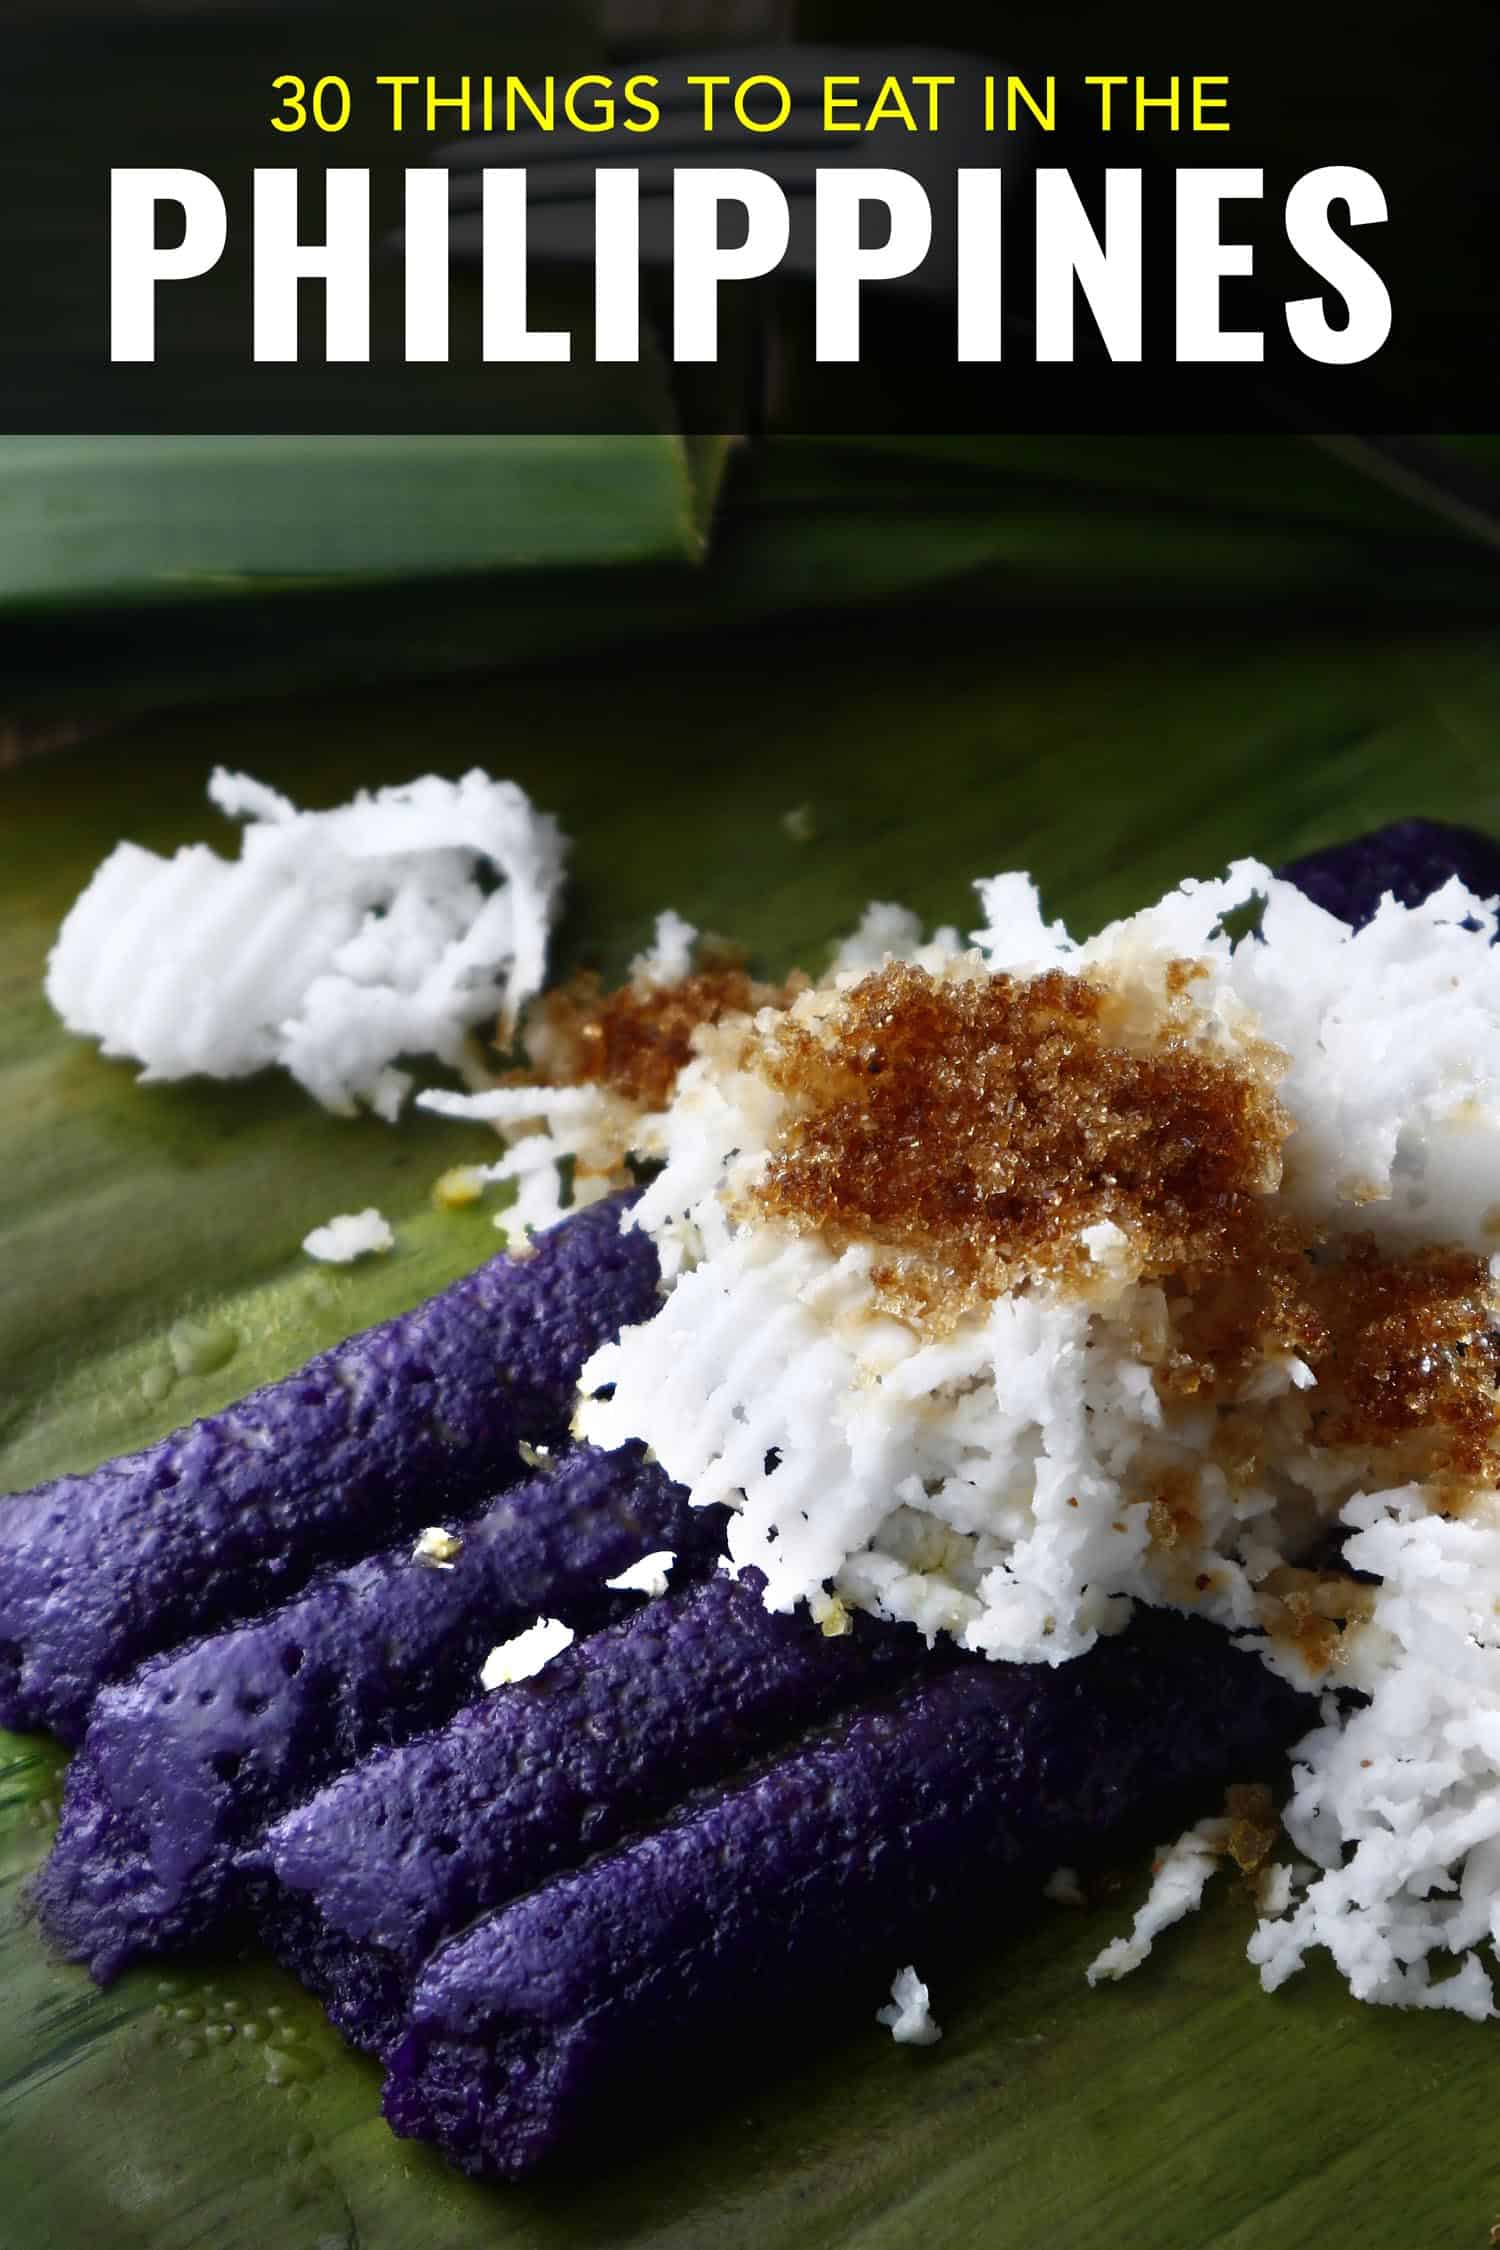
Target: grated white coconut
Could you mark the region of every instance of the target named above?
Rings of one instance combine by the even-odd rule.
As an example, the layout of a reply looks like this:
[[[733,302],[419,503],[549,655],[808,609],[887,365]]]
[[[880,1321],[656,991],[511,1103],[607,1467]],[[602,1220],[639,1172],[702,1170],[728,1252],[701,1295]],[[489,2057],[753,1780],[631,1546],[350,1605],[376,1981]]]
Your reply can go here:
[[[1373,1620],[1351,1653],[1346,1682],[1370,1698],[1344,1713],[1327,1697],[1321,1726],[1293,1752],[1293,1791],[1285,1826],[1314,1867],[1311,1885],[1284,1919],[1263,1919],[1249,1950],[1270,1990],[1299,1968],[1309,1947],[1326,1946],[1353,1991],[1363,1999],[1451,2009],[1480,2019],[1496,2013],[1490,1981],[1473,1948],[1500,1939],[1500,1502],[1493,1494],[1456,1522],[1427,1513],[1419,1487],[1401,1491],[1360,1497],[1344,1509],[1346,1561],[1379,1577]],[[1457,1972],[1433,1976],[1434,1959],[1460,1957]]]
[[[698,1504],[729,1503],[731,1560],[763,1571],[771,1607],[838,1602],[908,1621],[996,1657],[1064,1662],[1123,1625],[1135,1601],[1192,1609],[1219,1622],[1304,1688],[1318,1684],[1293,1640],[1264,1640],[1258,1588],[1330,1525],[1342,1526],[1346,1564],[1379,1578],[1372,1622],[1347,1634],[1345,1683],[1370,1699],[1357,1709],[1325,1699],[1322,1724],[1296,1749],[1290,1834],[1319,1871],[1300,1898],[1273,1884],[1251,1954],[1272,1986],[1324,1945],[1362,1997],[1487,2013],[1494,2003],[1475,1946],[1500,1934],[1500,1495],[1474,1500],[1456,1523],[1432,1512],[1421,1489],[1383,1490],[1378,1455],[1310,1444],[1313,1370],[1289,1353],[1265,1359],[1250,1403],[1259,1457],[1231,1481],[1210,1450],[1220,1411],[1211,1400],[1162,1399],[1153,1375],[1170,1338],[1170,1307],[1116,1226],[1100,1223],[1080,1237],[1094,1270],[1087,1294],[1031,1281],[934,1338],[890,1314],[873,1285],[871,1244],[842,1249],[747,1213],[789,1103],[747,1059],[743,1040],[707,1038],[650,1133],[663,1167],[634,1213],[660,1250],[667,1293],[659,1314],[593,1356],[577,1429],[603,1447],[641,1438]],[[1398,1251],[1430,1243],[1493,1254],[1500,1172],[1500,957],[1496,909],[1453,882],[1414,910],[1390,901],[1356,934],[1255,862],[1216,882],[1190,883],[1083,945],[1043,918],[1029,880],[1008,874],[979,886],[985,917],[971,954],[934,942],[918,958],[946,978],[1063,968],[1104,977],[1142,1038],[1160,1032],[1173,960],[1199,963],[1193,1038],[1222,1058],[1280,1055],[1278,1097],[1293,1122],[1277,1194],[1286,1210]],[[796,1000],[793,1013],[815,1023],[879,947],[917,951],[921,931],[880,908],[829,980]],[[1152,1538],[1144,1490],[1173,1470],[1190,1476],[1201,1527],[1190,1565]],[[1223,917],[1259,899],[1259,933],[1228,936]],[[1186,1897],[1201,1869],[1173,1854],[1163,1880]],[[1161,1925],[1161,1883],[1128,1952]],[[1433,1980],[1428,1958],[1446,1951],[1462,1960],[1457,1975]]]
[[[675,1550],[663,1550],[648,1554],[605,1583],[609,1590],[641,1593],[651,1598],[659,1597],[667,1592],[670,1573],[676,1561]]]
[[[481,1670],[481,1687],[488,1691],[533,1677],[575,1641],[575,1632],[559,1620],[539,1617],[534,1625],[491,1650]]]
[[[452,1571],[463,1548],[463,1539],[443,1526],[425,1527],[419,1534],[412,1549],[412,1561],[418,1565],[442,1571]]]
[[[341,1214],[311,1231],[304,1239],[302,1248],[308,1256],[320,1263],[349,1264],[367,1255],[388,1253],[395,1245],[395,1235],[389,1224],[377,1208],[371,1206],[356,1214]]]
[[[889,2029],[895,2043],[925,2046],[936,2044],[942,2037],[941,2029],[930,2015],[930,1997],[928,1987],[919,1979],[913,1966],[908,1965],[898,1972],[892,1983],[892,2002],[877,2011],[876,2021]]]
[[[1292,1863],[1270,1862],[1260,1870],[1257,1886],[1257,1898],[1261,1914],[1268,1918],[1276,1917],[1286,1912],[1292,1903],[1298,1878],[1298,1868]]]
[[[417,1107],[447,1118],[491,1125],[507,1140],[507,1154],[478,1172],[482,1182],[513,1183],[516,1195],[495,1217],[495,1226],[517,1242],[554,1225],[571,1210],[583,1207],[628,1184],[627,1154],[647,1159],[662,1153],[660,1116],[636,1108],[606,1087],[588,1084],[490,1088],[467,1094],[435,1089],[418,1094]],[[657,917],[652,945],[630,962],[630,979],[639,987],[663,987],[690,975],[699,932],[670,908]],[[545,1027],[528,1027],[527,1043],[534,1065],[544,1073],[551,1063]],[[572,1168],[571,1201],[564,1202],[563,1162]]]
[[[892,959],[920,962],[930,955],[934,961],[960,950],[959,932],[945,925],[930,940],[924,937],[922,921],[914,912],[896,903],[876,901],[868,905],[854,931],[839,942],[831,959],[830,974],[862,974]]]
[[[328,1109],[345,1114],[363,1102],[390,1120],[399,1113],[412,1083],[397,1058],[427,1054],[458,1068],[472,1027],[497,1015],[511,1019],[540,987],[566,850],[561,831],[515,785],[474,770],[456,782],[430,776],[310,814],[247,776],[214,772],[208,794],[221,813],[245,821],[239,858],[229,862],[205,845],[188,846],[169,859],[127,842],[105,860],[68,915],[48,962],[47,995],[68,1029],[100,1039],[105,1055],[136,1060],[147,1081],[242,1076],[279,1063]]]
[[[1158,1853],[1147,1898],[1135,1916],[1130,1934],[1108,1944],[1085,1972],[1089,1983],[1119,1979],[1139,1966],[1150,1953],[1156,1936],[1200,1906],[1209,1877],[1214,1873],[1229,1843],[1230,1822],[1219,1817],[1202,1820]]]
[[[682,980],[692,972],[699,931],[671,908],[657,916],[652,945],[631,961],[629,974],[633,980],[655,985],[668,985]]]

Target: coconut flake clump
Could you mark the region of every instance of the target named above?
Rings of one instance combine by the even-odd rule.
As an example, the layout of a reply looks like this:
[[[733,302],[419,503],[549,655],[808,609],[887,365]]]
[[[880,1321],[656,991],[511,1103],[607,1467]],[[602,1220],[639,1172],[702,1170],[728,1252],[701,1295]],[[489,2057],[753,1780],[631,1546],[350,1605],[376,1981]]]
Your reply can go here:
[[[1229,1822],[1221,1817],[1200,1821],[1158,1854],[1147,1898],[1136,1914],[1130,1934],[1107,1945],[1086,1971],[1088,1983],[1117,1979],[1135,1970],[1150,1954],[1156,1936],[1200,1906],[1207,1883],[1228,1846]]]
[[[481,1670],[481,1687],[487,1691],[532,1678],[574,1642],[575,1632],[560,1620],[539,1617],[534,1625],[491,1650]]]
[[[985,919],[970,952],[933,944],[883,909],[831,977],[779,1010],[705,1031],[651,1137],[662,1167],[633,1214],[658,1246],[667,1292],[659,1313],[592,1357],[576,1428],[605,1448],[639,1438],[699,1504],[729,1504],[731,1561],[763,1571],[772,1608],[859,1606],[998,1658],[1063,1662],[1147,1602],[1213,1618],[1303,1688],[1324,1690],[1323,1723],[1298,1749],[1289,1830],[1318,1873],[1300,1897],[1274,1885],[1254,1954],[1272,1984],[1324,1945],[1365,1997],[1487,2011],[1490,1987],[1472,1947],[1500,1931],[1500,1515],[1495,1469],[1496,1179],[1500,1177],[1500,969],[1495,908],[1452,881],[1419,908],[1390,900],[1356,933],[1255,862],[1244,862],[1080,943],[1042,917],[1032,884],[1012,874],[979,886]],[[1053,1129],[1043,1096],[1097,1059],[1114,1094],[1135,1065],[1164,1091],[1124,1117],[1139,1134],[1157,1117],[1168,1184],[1175,1118],[1189,1170],[1222,1105],[1228,1231],[1215,1243],[1174,1185],[1157,1212],[1127,1192],[1140,1141],[1105,1138],[1055,1175],[1058,1231],[1006,1265],[1014,1201],[1020,1240],[1052,1191],[1014,1170],[922,1243],[900,1217],[860,1222],[943,1125],[945,1054],[935,1040],[931,1102],[913,1101],[890,1144],[863,1141],[899,1052],[909,998],[961,1024],[1009,989],[1038,1069],[1007,1084],[999,1048],[980,1056],[985,1099],[968,1115],[987,1164],[1013,1095],[1027,1132]],[[1131,1951],[1208,1869],[1203,1837],[1172,1863]],[[933,1205],[965,1176],[957,1133]],[[1434,1951],[1463,1957],[1456,1977],[1428,1980]],[[1355,1710],[1326,1692],[1346,1683],[1370,1699]]]
[[[851,973],[858,974],[879,968],[887,959],[934,963],[960,949],[959,933],[951,927],[940,928],[930,939],[925,937],[920,916],[897,903],[876,901],[868,905],[855,929],[836,945],[829,972],[836,976]]]
[[[474,770],[456,782],[432,776],[369,794],[328,812],[305,812],[248,776],[214,772],[208,794],[221,813],[244,822],[239,858],[227,861],[206,845],[188,846],[170,858],[124,843],[102,864],[64,923],[48,964],[47,997],[69,1029],[99,1039],[106,1055],[138,1061],[146,1081],[242,1077],[274,1063],[288,1070],[324,1107],[346,1114],[364,1102],[388,1120],[398,1115],[412,1083],[397,1058],[426,1054],[459,1068],[471,1029],[498,1014],[511,1020],[542,984],[549,931],[562,883],[565,845],[559,828],[514,785]]]
[[[670,1574],[676,1562],[675,1550],[659,1550],[646,1555],[617,1575],[605,1581],[606,1587],[615,1591],[640,1593],[651,1599],[667,1593]]]
[[[441,1571],[453,1571],[463,1550],[463,1538],[442,1526],[425,1527],[419,1534],[412,1549],[412,1561],[424,1567]]]
[[[301,1245],[305,1253],[319,1263],[348,1264],[368,1255],[388,1253],[395,1245],[395,1236],[389,1224],[377,1208],[371,1206],[359,1213],[338,1215],[308,1234]]]
[[[930,2014],[930,1997],[928,1988],[918,1977],[914,1967],[909,1965],[898,1972],[892,1984],[892,2002],[878,2010],[876,2020],[890,2030],[895,2043],[925,2046],[936,2044],[942,2037],[941,2029]]]

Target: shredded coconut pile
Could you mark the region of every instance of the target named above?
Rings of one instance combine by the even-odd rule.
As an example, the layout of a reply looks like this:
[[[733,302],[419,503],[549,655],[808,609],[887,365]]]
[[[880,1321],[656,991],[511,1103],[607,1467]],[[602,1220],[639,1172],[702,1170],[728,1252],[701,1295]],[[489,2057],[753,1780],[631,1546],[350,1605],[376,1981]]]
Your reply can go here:
[[[1250,1955],[1271,1990],[1296,1971],[1309,1947],[1326,1946],[1357,1997],[1373,2001],[1453,2009],[1482,2020],[1496,2012],[1490,1979],[1474,1947],[1500,1940],[1500,1496],[1477,1495],[1461,1521],[1435,1516],[1419,1488],[1400,1491],[1360,1497],[1344,1509],[1346,1562],[1380,1578],[1372,1622],[1351,1650],[1346,1681],[1370,1700],[1342,1712],[1331,1695],[1324,1700],[1323,1725],[1296,1747],[1286,1827],[1315,1870],[1310,1886],[1285,1919],[1265,1919],[1251,1942]],[[1435,1976],[1433,1955],[1458,1957],[1457,1971]]]
[[[218,769],[209,796],[223,815],[245,822],[238,859],[226,860],[206,845],[189,846],[170,858],[124,843],[102,864],[64,922],[48,966],[47,997],[69,1029],[99,1039],[106,1055],[139,1061],[145,1080],[242,1077],[274,1063],[286,1069],[326,1108],[346,1114],[361,1103],[394,1120],[412,1084],[397,1059],[429,1055],[458,1068],[473,1027],[498,1016],[511,1020],[542,984],[549,930],[562,883],[565,846],[556,822],[535,810],[519,787],[475,770],[456,782],[432,776],[356,798],[331,812],[305,812],[254,779]]]
[[[1297,1749],[1289,1832],[1317,1872],[1300,1897],[1274,1883],[1252,1953],[1272,1985],[1325,1945],[1362,1996],[1489,2013],[1490,1983],[1474,1947],[1500,1930],[1500,1545],[1495,1465],[1495,1245],[1500,1224],[1500,970],[1495,909],[1453,882],[1415,910],[1388,901],[1357,934],[1251,861],[1076,944],[1016,874],[980,885],[985,920],[968,953],[881,908],[829,978],[776,1009],[704,1029],[643,1150],[663,1163],[634,1213],[659,1247],[667,1292],[658,1316],[597,1353],[585,1371],[578,1431],[601,1447],[641,1438],[700,1504],[728,1503],[732,1562],[764,1572],[771,1607],[863,1607],[996,1657],[1062,1663],[1123,1626],[1137,1601],[1213,1618],[1302,1687],[1323,1690],[1322,1724]],[[902,1050],[907,1003],[969,1023],[1004,990],[1024,1029],[1027,1052],[980,1054],[982,1098],[966,1113],[940,1041],[925,1066]],[[1061,1148],[1051,1238],[1047,1189],[1007,1162],[1008,1109]],[[890,1183],[920,1173],[931,1152],[926,1235],[901,1221]],[[1181,1187],[1205,1148],[1225,1170],[1199,1212]],[[1087,1140],[1089,1070],[1117,1106]],[[871,962],[877,948],[917,961],[904,983]],[[1431,1978],[1430,1956],[1460,1956],[1458,1975]]]

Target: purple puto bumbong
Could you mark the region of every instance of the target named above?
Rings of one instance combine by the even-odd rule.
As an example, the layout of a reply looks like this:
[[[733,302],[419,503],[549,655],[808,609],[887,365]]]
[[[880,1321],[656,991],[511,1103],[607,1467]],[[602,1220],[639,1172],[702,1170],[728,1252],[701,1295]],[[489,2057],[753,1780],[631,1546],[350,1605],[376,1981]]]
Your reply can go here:
[[[671,1808],[692,1788],[724,1776],[852,1702],[873,1697],[941,1664],[913,1630],[857,1617],[849,1634],[829,1639],[804,1615],[774,1615],[764,1607],[758,1573],[723,1576],[652,1601],[628,1620],[564,1651],[537,1676],[468,1706],[442,1728],[363,1761],[272,1826],[258,1854],[274,1877],[258,1901],[262,1929],[277,1954],[325,2003],[336,2026],[357,2044],[382,2053],[399,2033],[416,1971],[443,1937]]]
[[[1409,818],[1295,859],[1277,871],[1318,905],[1357,928],[1368,922],[1387,892],[1408,907],[1418,905],[1455,875],[1482,899],[1500,895],[1500,840],[1463,825]]]
[[[873,2014],[897,1965],[1020,1879],[1034,1879],[1118,1827],[1229,1776],[1250,1776],[1306,1723],[1307,1704],[1211,1626],[1156,1614],[1060,1668],[972,1660],[845,1717],[732,1785],[687,1802],[672,1819],[485,1917],[435,1952],[416,1982],[407,2032],[389,2057],[384,2112],[398,2134],[432,2140],[469,2173],[517,2178],[572,2145],[669,2096],[773,2031]]]
[[[0,1726],[50,1729],[69,1744],[78,1741],[96,1692],[162,1650],[234,1618],[256,1614],[303,1586],[317,1567],[365,1555],[403,1532],[470,1509],[521,1473],[517,1441],[558,1439],[568,1429],[580,1367],[596,1347],[653,1309],[658,1270],[653,1244],[640,1230],[620,1228],[621,1202],[613,1198],[547,1233],[524,1260],[501,1255],[426,1303],[324,1352],[292,1375],[138,1453],[0,1502]]]
[[[136,1959],[176,1949],[208,1934],[241,1904],[245,1884],[234,1855],[280,1811],[376,1746],[400,1742],[481,1693],[480,1672],[488,1650],[545,1611],[584,1632],[639,1606],[639,1597],[607,1591],[605,1581],[660,1548],[677,1549],[687,1569],[711,1562],[722,1541],[723,1511],[692,1509],[685,1492],[632,1446],[612,1455],[581,1447],[555,1468],[512,1488],[459,1527],[463,1547],[448,1569],[416,1561],[410,1540],[340,1571],[320,1575],[298,1597],[253,1621],[186,1644],[101,1692],[67,1776],[57,1843],[33,1890],[45,1935],[105,1983]]]

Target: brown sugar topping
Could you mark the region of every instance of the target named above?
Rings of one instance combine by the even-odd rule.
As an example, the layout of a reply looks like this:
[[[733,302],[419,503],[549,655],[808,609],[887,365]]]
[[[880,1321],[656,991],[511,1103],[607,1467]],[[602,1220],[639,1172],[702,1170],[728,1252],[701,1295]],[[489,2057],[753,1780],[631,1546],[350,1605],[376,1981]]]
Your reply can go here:
[[[1486,1475],[1496,1464],[1496,1392],[1500,1363],[1494,1292],[1487,1260],[1458,1250],[1425,1249],[1399,1260],[1384,1258],[1367,1238],[1347,1242],[1340,1262],[1313,1272],[1308,1293],[1324,1333],[1309,1357],[1320,1382],[1314,1405],[1314,1435],[1322,1445],[1375,1444],[1400,1448],[1409,1458],[1407,1473],[1415,1477],[1464,1479]]]
[[[1156,1373],[1164,1397],[1207,1395],[1229,1406],[1268,1354],[1296,1353],[1317,1379],[1308,1399],[1310,1442],[1393,1452],[1402,1475],[1467,1483],[1500,1475],[1496,1396],[1500,1362],[1495,1293],[1486,1259],[1443,1247],[1392,1257],[1360,1235],[1331,1241],[1278,1206],[1281,1146],[1290,1129],[1268,1062],[1207,1052],[1191,1011],[1192,964],[1171,964],[1158,1031],[1147,1041],[1123,1034],[1119,999],[1105,984],[1063,972],[942,979],[909,964],[890,964],[854,985],[823,1018],[786,1017],[755,1037],[752,1060],[791,1107],[753,1199],[757,1212],[841,1247],[864,1241],[883,1253],[871,1276],[889,1310],[936,1331],[1008,1290],[1041,1279],[1088,1288],[1092,1274],[1081,1231],[1107,1219],[1126,1234],[1140,1278],[1165,1286],[1173,1341]],[[1152,1535],[1159,1545],[1192,1544],[1181,1496],[1164,1488],[1153,1494]]]
[[[654,984],[641,980],[607,992],[597,976],[586,973],[544,995],[536,1027],[547,1054],[547,1081],[557,1085],[595,1084],[644,1109],[658,1110],[670,1100],[678,1074],[693,1057],[693,1034],[700,1028],[767,1005],[786,1006],[789,989],[757,984],[740,966],[702,969],[670,984]]]
[[[1256,1876],[1277,1847],[1281,1837],[1281,1822],[1270,1790],[1263,1784],[1232,1784],[1225,1793],[1225,1815],[1229,1822],[1228,1854],[1243,1875]]]
[[[1276,1185],[1288,1122],[1266,1077],[1207,1052],[1176,1028],[1149,1046],[1130,1045],[1112,1028],[1113,996],[1101,983],[1055,970],[1026,980],[1002,974],[949,982],[910,965],[892,963],[855,985],[822,1023],[787,1019],[767,1037],[759,1067],[796,1105],[756,1196],[762,1212],[839,1241],[867,1240],[894,1253],[885,1281],[888,1295],[913,1294],[913,1309],[935,1314],[939,1294],[953,1317],[1033,1277],[1086,1277],[1082,1230],[1105,1219],[1122,1228],[1148,1275],[1221,1265],[1242,1229],[1244,1207]]]
[[[1450,1479],[1457,1487],[1500,1470],[1497,1419],[1500,1348],[1494,1287],[1486,1259],[1456,1249],[1424,1248],[1400,1257],[1384,1254],[1368,1236],[1351,1235],[1320,1245],[1311,1230],[1297,1230],[1267,1210],[1244,1232],[1234,1266],[1198,1277],[1196,1294],[1175,1304],[1178,1349],[1156,1375],[1163,1395],[1232,1394],[1266,1353],[1292,1352],[1306,1362],[1316,1381],[1308,1397],[1309,1441],[1327,1447],[1378,1447],[1391,1454],[1386,1473],[1415,1480]]]

